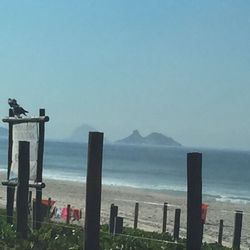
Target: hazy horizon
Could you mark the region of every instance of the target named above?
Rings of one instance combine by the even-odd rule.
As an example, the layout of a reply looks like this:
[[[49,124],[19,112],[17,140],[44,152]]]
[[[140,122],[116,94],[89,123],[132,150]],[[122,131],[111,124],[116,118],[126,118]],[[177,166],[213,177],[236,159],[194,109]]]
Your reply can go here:
[[[220,1],[144,1],[103,1],[77,1],[69,2],[65,0],[21,1],[14,0],[0,2],[1,13],[0,20],[1,35],[0,44],[0,73],[1,77],[0,100],[0,118],[8,115],[8,98],[16,98],[21,105],[30,112],[31,117],[37,115],[39,108],[45,108],[50,120],[46,125],[46,138],[58,139],[67,137],[77,127],[86,122],[101,131],[112,141],[123,138],[137,128],[143,136],[153,132],[160,132],[187,146],[238,149],[250,150],[250,117],[249,113],[250,101],[250,2]]]

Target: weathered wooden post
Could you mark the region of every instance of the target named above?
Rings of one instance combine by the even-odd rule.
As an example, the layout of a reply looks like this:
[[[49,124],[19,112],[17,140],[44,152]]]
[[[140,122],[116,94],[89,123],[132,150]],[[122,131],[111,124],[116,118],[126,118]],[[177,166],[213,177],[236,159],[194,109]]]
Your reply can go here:
[[[28,227],[27,222],[28,224],[28,198],[29,184],[30,162],[30,146],[29,142],[21,141],[19,143],[19,155],[18,176],[17,197],[16,203],[17,211],[17,233],[24,239],[28,238],[27,237]]]
[[[218,244],[221,245],[222,245],[223,230],[223,220],[220,220],[219,229],[218,240]]]
[[[135,204],[134,219],[134,229],[137,229],[138,221],[139,208],[139,204],[137,201]]]
[[[123,217],[115,217],[114,231],[113,233],[114,235],[118,234],[122,234],[123,228]]]
[[[112,203],[110,209],[110,213],[109,228],[109,233],[112,234],[113,234],[114,231],[115,217],[117,217],[118,213],[118,206],[116,206],[113,204]]]
[[[202,221],[201,217],[202,197],[202,153],[188,153],[187,156],[187,250],[200,250],[202,242]]]
[[[233,249],[236,250],[240,250],[241,233],[242,227],[242,222],[243,212],[241,211],[236,211],[235,216],[234,232],[233,243]]]
[[[101,198],[102,174],[102,165],[103,143],[103,133],[97,132],[89,132],[88,153],[87,173],[86,186],[86,192],[85,215],[85,243],[84,241],[85,250],[100,250],[99,241],[100,216]]]
[[[28,201],[30,205],[32,202],[32,191],[29,191]]]
[[[70,217],[71,213],[69,212],[71,212],[71,208],[69,207],[71,207],[69,203],[67,206],[67,211],[66,224],[69,224],[70,220]]]
[[[162,233],[165,233],[166,231],[167,217],[168,204],[166,201],[163,206],[163,220],[162,229]]]
[[[13,209],[14,205],[15,187],[13,186],[7,186],[7,202],[6,206],[7,216],[7,223],[12,224],[13,224]],[[12,132],[13,130],[13,123],[9,123],[9,127],[8,142],[8,165],[7,178],[9,181],[11,168],[12,158],[12,154],[13,136]],[[11,109],[9,109],[9,117],[13,117],[13,110]]]
[[[47,219],[50,220],[50,216],[51,204],[51,197],[49,197],[48,200],[47,214]]]
[[[177,241],[179,238],[180,220],[181,209],[175,209],[175,215],[174,230],[174,241]]]
[[[45,126],[44,122],[39,122],[39,138],[38,145],[37,164],[37,169],[36,182],[42,182],[43,161],[44,145]],[[35,210],[34,208],[35,213],[33,215],[33,227],[34,229],[38,229],[41,227],[42,215],[42,203],[41,205],[42,197],[42,188],[36,188],[36,195]],[[39,116],[41,117],[45,117],[45,109],[40,109],[39,112]]]
[[[29,214],[31,214],[32,206],[32,191],[29,191],[28,196],[28,206]]]

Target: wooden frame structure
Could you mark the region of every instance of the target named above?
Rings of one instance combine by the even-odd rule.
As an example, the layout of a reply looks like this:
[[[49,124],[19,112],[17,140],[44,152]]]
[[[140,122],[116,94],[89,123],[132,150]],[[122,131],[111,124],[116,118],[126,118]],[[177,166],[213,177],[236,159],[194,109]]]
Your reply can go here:
[[[13,125],[23,123],[39,123],[39,137],[38,141],[37,162],[37,169],[35,182],[29,184],[29,187],[36,188],[36,199],[35,206],[33,210],[33,229],[39,229],[41,225],[42,218],[41,217],[41,211],[42,189],[46,186],[42,181],[43,164],[44,144],[45,126],[45,122],[49,122],[49,117],[45,115],[45,109],[39,109],[39,117],[35,118],[18,118],[14,117],[12,109],[9,109],[9,117],[2,119],[3,122],[7,122],[9,125],[8,148],[8,162],[7,181],[3,181],[1,184],[7,186],[7,202],[6,206],[7,214],[7,222],[12,225],[13,221],[13,213],[15,190],[16,185],[17,187],[17,182],[9,180],[10,174],[12,161],[13,137]]]

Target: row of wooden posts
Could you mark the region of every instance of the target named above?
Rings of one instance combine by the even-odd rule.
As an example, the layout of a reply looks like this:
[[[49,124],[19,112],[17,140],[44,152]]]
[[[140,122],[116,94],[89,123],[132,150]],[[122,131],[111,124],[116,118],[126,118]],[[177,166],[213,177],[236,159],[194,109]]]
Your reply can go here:
[[[99,250],[100,211],[101,205],[102,170],[103,140],[103,133],[97,132],[90,132],[89,136],[86,187],[85,218],[85,233],[84,242],[85,250]],[[201,174],[202,166],[202,153],[189,153],[187,156],[187,241],[186,245],[188,250],[201,249],[202,239],[202,233],[203,229],[201,216],[202,196],[202,178]],[[19,142],[19,167],[18,176],[17,199],[16,203],[17,211],[17,232],[25,238],[27,237],[28,202],[29,178],[29,142]],[[110,215],[110,232],[112,231],[116,233],[121,231],[123,222],[123,218],[118,216],[118,207],[114,205],[111,205]],[[240,241],[242,221],[242,213],[236,213],[235,222],[235,230],[233,244],[234,249],[240,249]],[[178,239],[179,235],[180,221],[180,209],[175,210],[175,223],[174,238]],[[135,215],[134,228],[137,228],[139,209],[139,204],[136,202],[135,209]],[[164,206],[164,216],[163,230],[166,231],[167,207],[167,203]],[[222,240],[223,222],[221,220],[220,227],[220,243]]]
[[[111,204],[110,208],[109,227],[109,233],[112,235],[122,234],[123,230],[123,226],[124,218],[119,216],[118,215],[118,206]],[[242,224],[242,211],[236,211],[235,215],[234,234],[233,238],[234,240],[233,245],[236,250],[238,245],[240,247],[240,236]],[[180,229],[180,221],[181,209],[176,207],[175,211],[174,222],[173,237],[174,241],[178,241],[179,237]],[[167,218],[168,210],[168,204],[166,201],[163,205],[163,214],[162,229],[162,233],[166,233]],[[139,211],[139,204],[140,203],[136,202],[134,212],[134,218],[133,229],[137,229],[138,225]],[[224,222],[222,219],[219,223],[218,239],[217,244],[222,245]],[[68,203],[67,208],[66,224],[70,224],[70,218],[71,205]],[[48,202],[47,219],[50,219],[51,199],[52,198],[48,198]],[[31,190],[29,193],[29,204],[31,201]],[[80,214],[80,219],[82,216]]]
[[[110,210],[109,229],[109,233],[114,235],[118,234],[122,234],[123,228],[123,217],[119,217],[118,214],[118,207],[113,204],[111,204]],[[180,223],[180,219],[181,209],[177,208],[179,209],[175,209],[175,213],[174,232],[174,239],[176,242],[179,238]],[[163,216],[162,233],[166,233],[167,215],[168,203],[164,203],[163,208]],[[137,229],[138,224],[139,210],[139,203],[137,202],[135,203],[134,222],[134,229]]]
[[[119,216],[118,215],[118,206],[111,204],[110,210],[109,227],[109,233],[113,235],[122,234],[124,218]],[[242,228],[242,218],[243,214],[242,211],[236,211],[235,216],[234,230],[233,241],[233,248],[235,249],[239,249],[240,245],[241,232]],[[180,219],[181,211],[180,207],[175,209],[174,224],[173,235],[174,241],[178,241],[179,237],[180,229]],[[166,233],[167,216],[168,208],[168,203],[165,202],[163,205],[163,214],[162,229],[162,233]],[[133,229],[137,229],[138,224],[139,210],[139,203],[137,202],[135,203],[134,218],[134,223]],[[224,225],[224,221],[220,220],[219,224],[218,237],[218,244],[222,246],[223,231]],[[202,232],[202,239],[203,237],[203,230]]]

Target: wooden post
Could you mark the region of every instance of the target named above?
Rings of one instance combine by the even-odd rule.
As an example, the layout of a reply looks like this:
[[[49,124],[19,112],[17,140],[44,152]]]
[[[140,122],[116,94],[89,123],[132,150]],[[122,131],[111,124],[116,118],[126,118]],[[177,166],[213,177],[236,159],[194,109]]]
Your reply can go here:
[[[32,191],[29,191],[28,194],[28,210],[29,216],[31,214],[32,206]]]
[[[13,211],[14,203],[15,191],[15,187],[7,186],[7,202],[6,206],[7,216],[7,223],[12,224],[13,224]],[[13,124],[11,123],[9,123],[9,127],[8,144],[8,165],[7,178],[9,181],[12,161],[12,155],[13,137]],[[11,109],[9,109],[9,117],[13,117],[13,110]]]
[[[48,200],[47,214],[47,219],[50,220],[50,216],[51,204],[51,197],[49,197]]]
[[[139,208],[139,204],[137,201],[135,204],[134,219],[134,229],[137,229],[138,221]]]
[[[233,249],[236,250],[240,250],[241,233],[242,227],[242,222],[243,212],[241,211],[236,211],[235,216],[234,232],[233,243]]]
[[[28,201],[30,205],[32,202],[32,191],[29,191]]]
[[[28,227],[27,222],[28,224],[28,196],[29,186],[30,158],[30,146],[29,142],[21,141],[19,143],[19,153],[18,178],[17,199],[16,203],[17,211],[17,234],[21,234],[19,235],[24,239],[28,238],[27,237]]]
[[[223,220],[220,220],[219,228],[218,243],[220,245],[222,245],[223,229]]]
[[[177,241],[179,238],[180,220],[181,209],[175,209],[175,215],[174,230],[174,241]]]
[[[123,217],[115,217],[114,232],[113,234],[115,235],[118,234],[122,234],[123,228]]]
[[[110,209],[110,213],[109,228],[109,233],[112,234],[113,234],[114,231],[115,217],[117,217],[118,213],[118,206],[116,206],[113,204],[112,203]]]
[[[202,242],[202,221],[201,217],[202,197],[202,153],[188,153],[187,156],[187,250],[200,250]]]
[[[70,204],[68,204],[67,207],[67,213],[66,224],[69,224],[70,222],[70,216],[71,218],[70,214],[71,215],[70,211],[71,213]]]
[[[87,171],[86,186],[86,192],[85,215],[85,243],[84,241],[85,250],[100,250],[99,241],[100,216],[101,198],[102,173],[102,165],[103,143],[103,133],[97,132],[89,132],[88,155]]]
[[[168,204],[169,203],[165,202],[163,208],[163,220],[162,229],[162,233],[165,233],[166,231],[167,217]]]
[[[44,122],[39,122],[39,136],[38,147],[37,166],[37,171],[36,182],[42,182],[43,159],[44,147],[44,142],[45,126]],[[36,196],[35,209],[32,211],[34,212],[33,217],[33,227],[34,229],[38,229],[41,227],[42,215],[42,207],[41,203],[42,199],[42,188],[36,188]],[[39,112],[39,116],[45,116],[45,109],[40,109]]]

